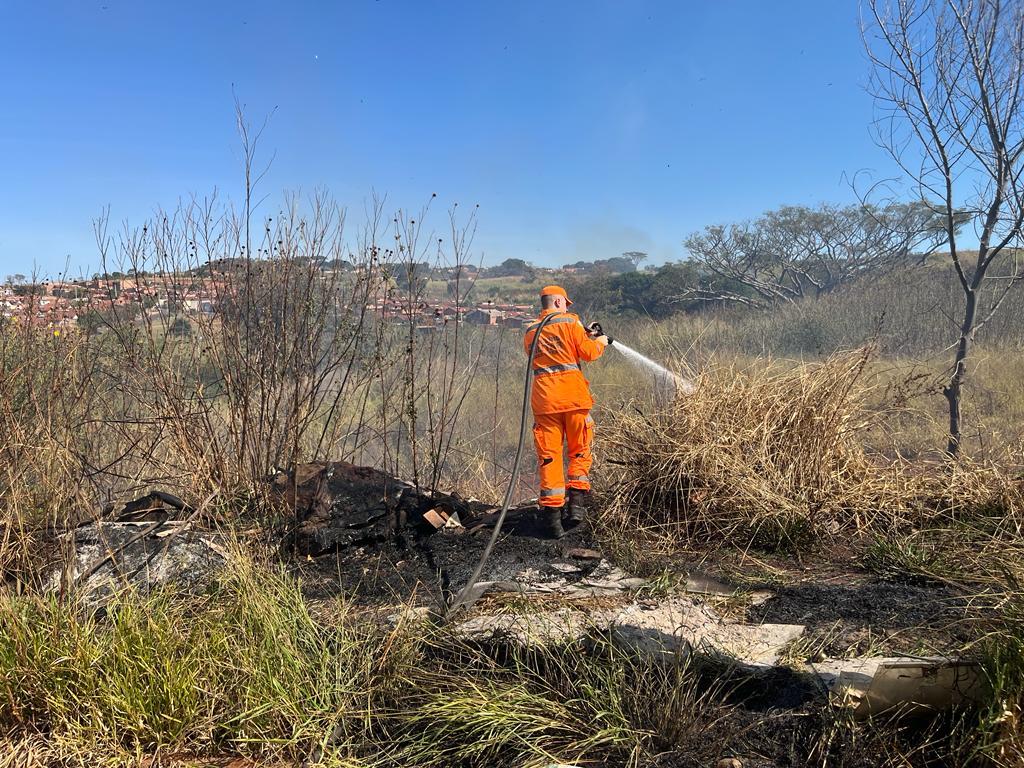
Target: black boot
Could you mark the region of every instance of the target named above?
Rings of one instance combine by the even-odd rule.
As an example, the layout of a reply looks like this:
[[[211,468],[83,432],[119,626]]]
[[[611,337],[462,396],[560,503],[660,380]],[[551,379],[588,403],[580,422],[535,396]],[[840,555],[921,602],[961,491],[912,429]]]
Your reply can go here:
[[[541,530],[547,538],[558,539],[562,538],[565,534],[562,524],[563,507],[551,507],[541,506],[539,510],[539,520]]]
[[[567,512],[565,520],[565,527],[572,529],[582,524],[586,521],[588,514],[588,510],[587,506],[588,502],[589,492],[584,490],[574,488],[570,488],[569,491]]]

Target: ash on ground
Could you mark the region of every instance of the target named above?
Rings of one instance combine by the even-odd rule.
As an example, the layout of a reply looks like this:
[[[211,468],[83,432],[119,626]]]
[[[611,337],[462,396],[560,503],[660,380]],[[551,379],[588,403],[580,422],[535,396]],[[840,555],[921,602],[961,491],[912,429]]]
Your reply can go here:
[[[442,604],[466,585],[482,556],[498,519],[498,508],[453,494],[425,491],[376,470],[340,462],[301,465],[294,474],[281,473],[272,480],[290,518],[286,546],[310,596],[321,599],[341,595],[365,605],[388,605],[411,602],[427,606]],[[602,585],[626,577],[603,562],[588,531],[575,529],[558,541],[541,538],[534,504],[523,504],[510,509],[478,582],[503,591],[555,592],[575,589],[599,594]]]
[[[947,585],[938,583],[920,584],[881,580],[845,584],[804,583],[778,587],[772,597],[748,609],[746,619],[755,622],[786,622],[804,624],[813,639],[813,652],[816,657],[843,657],[858,656],[882,645],[890,653],[944,652],[969,642],[972,630],[968,617],[969,598]]]

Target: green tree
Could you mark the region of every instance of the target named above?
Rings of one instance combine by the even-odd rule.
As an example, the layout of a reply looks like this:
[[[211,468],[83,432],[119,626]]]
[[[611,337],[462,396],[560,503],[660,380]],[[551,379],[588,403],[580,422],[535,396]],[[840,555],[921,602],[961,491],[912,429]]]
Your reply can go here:
[[[814,208],[787,205],[748,222],[710,226],[686,238],[684,245],[706,278],[695,297],[764,307],[821,295],[864,277],[879,277],[923,257],[947,241],[944,218],[934,205],[922,200],[909,203],[893,203],[885,206],[861,205],[843,206],[824,205]]]
[[[632,271],[620,274],[600,274],[574,281],[570,289],[578,312],[589,317],[622,315],[650,317],[654,319],[662,319],[681,312],[699,310],[705,303],[687,297],[698,287],[700,275],[696,265],[689,263],[671,263],[652,271]]]
[[[647,259],[648,255],[646,252],[636,251],[627,251],[622,254],[623,257],[629,259],[633,264],[635,269],[639,269],[641,262]]]
[[[485,270],[485,276],[490,277],[531,277],[534,273],[533,267],[529,263],[522,259],[516,258],[508,258],[499,265]]]

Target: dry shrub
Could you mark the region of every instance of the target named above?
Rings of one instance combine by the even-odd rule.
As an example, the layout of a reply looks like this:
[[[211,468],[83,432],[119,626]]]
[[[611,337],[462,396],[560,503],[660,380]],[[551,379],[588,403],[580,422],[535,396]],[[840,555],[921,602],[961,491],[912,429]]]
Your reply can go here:
[[[326,194],[305,200],[288,197],[276,214],[257,220],[213,199],[186,203],[139,226],[110,230],[105,216],[95,225],[104,277],[60,291],[72,295],[78,323],[53,329],[49,317],[28,310],[14,318],[0,317],[0,578],[32,579],[37,565],[56,557],[54,535],[156,488],[203,507],[202,524],[237,518],[263,520],[277,513],[266,497],[266,478],[277,470],[310,460],[343,459],[378,466],[433,489],[460,469],[447,455],[460,444],[460,420],[483,348],[479,335],[455,322],[423,327],[425,280],[413,279],[415,269],[461,273],[469,254],[473,223],[449,212],[450,237],[442,244],[424,224],[426,209],[414,219],[398,210],[386,225],[381,201],[375,201],[367,225],[354,242],[345,238],[344,213]],[[445,288],[461,302],[467,290],[456,276]],[[35,277],[23,290],[40,296],[51,288]]]
[[[668,407],[644,414],[637,408],[621,410],[604,434],[603,444],[614,474],[607,483],[606,520],[614,528],[633,530],[639,528],[669,543],[711,541],[778,549],[800,547],[822,535],[895,528],[918,522],[931,511],[928,499],[939,489],[930,478],[901,461],[884,461],[868,455],[864,447],[867,432],[879,428],[879,413],[865,406],[871,387],[865,374],[871,349],[833,356],[824,363],[785,368],[762,364],[740,369],[733,365],[710,366],[699,378],[695,392],[680,398]]]
[[[85,353],[83,339],[30,328],[23,328],[0,319],[0,574],[26,571],[41,555],[36,546],[49,530],[67,524],[69,511],[84,497],[84,452],[102,436],[94,420],[89,418],[101,387],[96,381],[95,368]],[[106,460],[102,454],[95,459]]]
[[[1013,454],[1003,456],[1001,462],[984,465],[962,460],[953,465],[931,466],[927,472],[918,471],[917,483],[927,489],[927,519],[924,524],[874,537],[862,556],[863,564],[880,575],[895,578],[922,578],[982,590],[988,597],[975,605],[983,612],[1002,596],[1015,599],[1024,580],[1024,485]]]

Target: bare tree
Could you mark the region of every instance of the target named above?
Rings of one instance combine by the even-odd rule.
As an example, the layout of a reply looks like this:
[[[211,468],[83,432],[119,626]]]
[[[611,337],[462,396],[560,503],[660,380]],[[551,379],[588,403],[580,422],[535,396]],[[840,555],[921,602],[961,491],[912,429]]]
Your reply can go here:
[[[1022,276],[1017,268],[1024,212],[1021,81],[1024,76],[1024,5],[1018,0],[867,0],[867,22],[864,27],[864,43],[872,64],[871,88],[880,114],[875,126],[879,143],[888,150],[916,186],[919,196],[942,201],[938,211],[944,216],[950,258],[965,297],[951,376],[944,390],[949,412],[948,455],[960,454],[962,427],[961,401],[968,357],[977,332],[989,321]],[[955,211],[964,215],[969,233],[977,238],[977,252],[966,251],[958,232]],[[979,299],[987,279],[1004,281],[983,303]],[[1001,256],[1012,265],[1008,269],[991,270]]]
[[[801,206],[785,206],[748,223],[710,226],[683,241],[693,260],[703,268],[707,278],[691,297],[764,307],[823,294],[868,275],[879,276],[926,254],[945,241],[944,218],[935,213],[934,206],[921,202],[884,205],[822,206],[813,209]]]

